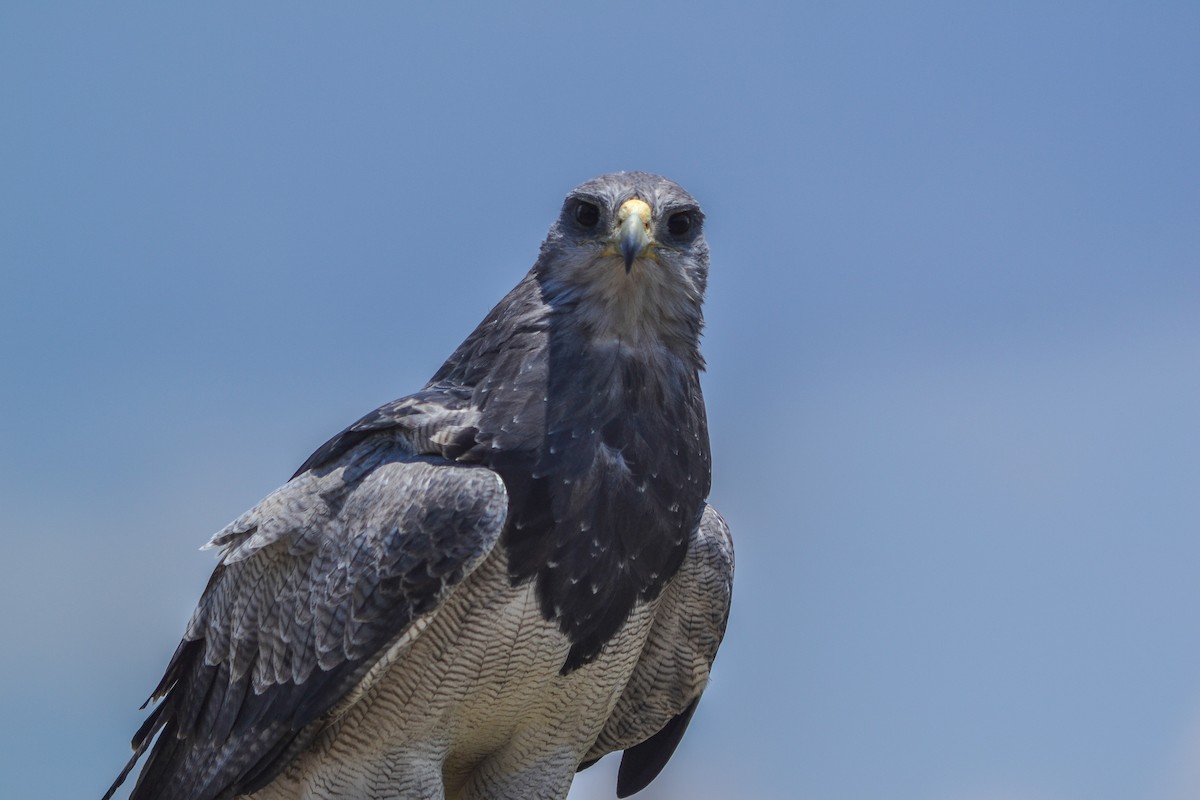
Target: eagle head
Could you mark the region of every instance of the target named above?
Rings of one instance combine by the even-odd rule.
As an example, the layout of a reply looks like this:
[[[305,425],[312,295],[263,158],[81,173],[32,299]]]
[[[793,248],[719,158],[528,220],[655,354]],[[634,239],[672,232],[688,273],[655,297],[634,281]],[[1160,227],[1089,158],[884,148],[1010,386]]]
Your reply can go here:
[[[534,270],[551,307],[568,308],[590,336],[633,343],[654,339],[664,342],[697,345],[702,324],[702,304],[707,281],[708,248],[703,231],[704,215],[695,199],[675,182],[657,175],[640,172],[621,172],[600,176],[578,186],[567,195],[559,217],[551,227]]]

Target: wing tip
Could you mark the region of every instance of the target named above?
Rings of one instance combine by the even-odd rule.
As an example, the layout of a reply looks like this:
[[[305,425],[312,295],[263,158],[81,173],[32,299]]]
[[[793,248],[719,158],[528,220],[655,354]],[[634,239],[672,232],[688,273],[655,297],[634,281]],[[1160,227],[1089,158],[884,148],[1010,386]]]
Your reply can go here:
[[[157,729],[155,727],[148,735],[144,735],[149,728],[159,724],[158,709],[155,709],[150,718],[143,725],[135,736],[132,744],[133,754],[107,791],[100,800],[111,800],[115,793],[125,782],[135,766],[147,749]]]
[[[699,702],[697,696],[682,712],[668,721],[665,726],[648,739],[624,751],[617,777],[617,798],[626,798],[646,788],[662,771],[672,756],[684,734]]]

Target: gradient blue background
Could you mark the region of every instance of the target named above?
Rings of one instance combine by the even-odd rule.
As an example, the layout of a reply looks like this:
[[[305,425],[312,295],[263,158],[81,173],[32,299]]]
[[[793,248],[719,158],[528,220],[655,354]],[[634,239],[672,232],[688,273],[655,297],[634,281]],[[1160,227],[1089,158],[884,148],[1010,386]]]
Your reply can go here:
[[[365,411],[416,388],[528,267],[568,188],[602,171],[642,168],[675,177],[705,204],[713,256],[705,379],[715,455],[713,499],[734,527],[739,559],[733,618],[709,691],[679,753],[645,798],[808,798],[834,800],[1193,800],[1200,787],[1200,4],[1180,3],[911,3],[490,5],[86,4],[8,2],[0,10],[0,564],[0,796],[33,800],[98,797],[125,759],[139,704],[158,678],[214,562],[195,547],[287,477],[315,446]],[[572,800],[612,797],[613,763],[580,776]]]

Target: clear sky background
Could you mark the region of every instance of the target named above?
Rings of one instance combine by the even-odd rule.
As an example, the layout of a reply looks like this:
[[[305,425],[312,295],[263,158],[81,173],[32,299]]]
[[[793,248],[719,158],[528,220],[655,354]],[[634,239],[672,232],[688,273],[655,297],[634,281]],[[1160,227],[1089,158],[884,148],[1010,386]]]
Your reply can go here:
[[[0,30],[0,797],[32,800],[99,797],[128,754],[127,741],[214,563],[198,545],[282,481],[325,438],[376,405],[416,389],[527,269],[568,188],[603,171],[641,168],[677,178],[707,208],[712,255],[705,379],[714,448],[714,502],[731,522],[739,551],[734,613],[712,682],[681,750],[645,798],[876,800],[1195,800],[1200,780],[1200,4],[1043,2],[514,4],[3,4]],[[614,763],[581,775],[571,800],[612,797]]]

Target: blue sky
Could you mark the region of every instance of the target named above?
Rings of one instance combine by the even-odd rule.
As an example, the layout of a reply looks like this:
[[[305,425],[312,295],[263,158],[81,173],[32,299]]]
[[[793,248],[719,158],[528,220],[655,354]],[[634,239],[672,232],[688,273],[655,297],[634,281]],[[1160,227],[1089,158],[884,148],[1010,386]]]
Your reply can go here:
[[[0,797],[98,797],[125,758],[128,738],[213,564],[197,546],[281,481],[329,435],[374,406],[415,389],[528,267],[568,188],[600,172],[641,168],[675,177],[706,206],[712,255],[705,379],[714,448],[714,501],[733,525],[739,557],[733,620],[710,688],[679,754],[645,797],[939,800],[1182,800],[1200,795],[1200,126],[1200,7],[1193,3],[914,3],[558,5],[153,5],[6,4],[0,12],[0,314],[0,521],[6,577],[0,584]],[[613,764],[580,776],[572,800],[612,797]]]

